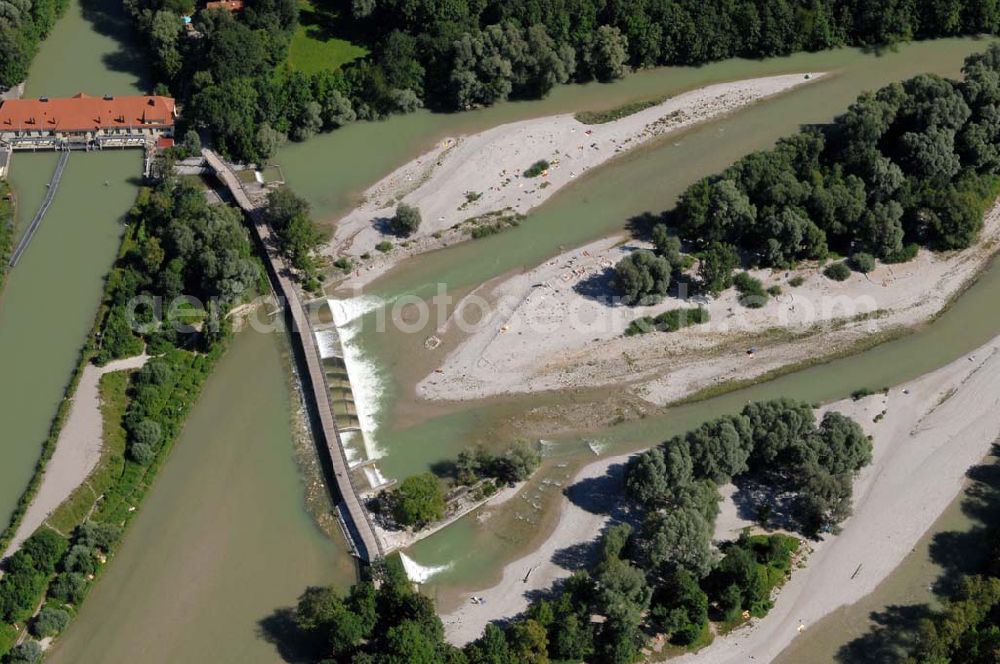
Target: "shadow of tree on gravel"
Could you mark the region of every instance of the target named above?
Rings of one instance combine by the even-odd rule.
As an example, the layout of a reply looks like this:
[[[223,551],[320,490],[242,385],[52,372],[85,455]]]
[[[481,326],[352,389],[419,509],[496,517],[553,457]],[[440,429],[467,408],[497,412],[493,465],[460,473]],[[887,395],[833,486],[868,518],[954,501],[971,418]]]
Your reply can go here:
[[[942,569],[933,586],[935,593],[945,598],[954,593],[963,576],[980,573],[998,574],[998,561],[993,559],[993,545],[1000,530],[1000,445],[994,444],[989,458],[983,463],[970,468],[966,474],[970,482],[961,499],[960,508],[973,522],[968,528],[960,531],[944,531],[934,535],[929,546],[931,560]],[[933,615],[932,609],[926,604],[890,605],[883,611],[872,612],[870,618],[874,624],[869,632],[845,645],[837,653],[836,660],[844,664],[877,664],[901,662],[914,644],[920,621]]]

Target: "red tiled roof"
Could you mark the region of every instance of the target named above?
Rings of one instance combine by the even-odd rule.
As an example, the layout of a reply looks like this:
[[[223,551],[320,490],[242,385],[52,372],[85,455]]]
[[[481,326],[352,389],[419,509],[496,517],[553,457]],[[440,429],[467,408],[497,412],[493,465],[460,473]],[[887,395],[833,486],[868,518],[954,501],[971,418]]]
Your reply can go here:
[[[226,10],[232,12],[241,11],[244,7],[244,0],[214,0],[206,3],[206,9],[210,10],[219,9]]]
[[[175,103],[173,98],[158,96],[93,97],[80,93],[71,98],[55,98],[47,100],[9,100],[0,105],[0,131],[25,130],[40,130],[70,132],[133,126],[166,128],[174,126],[175,114]]]

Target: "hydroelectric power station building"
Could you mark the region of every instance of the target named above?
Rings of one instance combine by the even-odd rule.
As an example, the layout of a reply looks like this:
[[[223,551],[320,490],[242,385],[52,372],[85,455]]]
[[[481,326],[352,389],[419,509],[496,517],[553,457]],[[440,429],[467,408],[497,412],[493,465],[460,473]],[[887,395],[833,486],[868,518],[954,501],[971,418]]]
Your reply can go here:
[[[162,96],[116,96],[93,97],[80,93],[70,98],[17,99],[4,101],[0,108],[0,149],[29,150],[102,149],[106,147],[120,148],[135,147],[149,149],[171,144],[177,115],[174,99]]]

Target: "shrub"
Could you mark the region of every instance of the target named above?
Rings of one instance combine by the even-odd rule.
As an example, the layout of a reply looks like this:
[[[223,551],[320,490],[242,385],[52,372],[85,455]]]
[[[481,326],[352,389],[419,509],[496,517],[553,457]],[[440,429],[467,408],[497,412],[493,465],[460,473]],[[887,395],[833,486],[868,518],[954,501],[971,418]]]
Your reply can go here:
[[[54,580],[49,589],[50,596],[69,604],[79,604],[82,600],[86,593],[88,585],[86,577],[81,574],[73,572],[61,574]]]
[[[629,305],[648,304],[659,301],[668,292],[672,267],[665,258],[657,256],[649,251],[642,250],[630,253],[619,261],[615,268],[613,285],[623,297],[624,302]]]
[[[876,265],[876,260],[871,254],[863,252],[859,252],[852,255],[849,260],[851,268],[858,272],[866,274],[875,269]]]
[[[338,257],[333,263],[333,265],[344,272],[350,272],[353,268],[353,262],[349,258],[345,257]]]
[[[129,454],[133,461],[143,466],[147,466],[155,459],[156,451],[148,445],[144,444],[135,444],[130,447]]]
[[[776,297],[782,294],[782,288],[778,285],[773,285],[768,287],[766,292],[771,296]]]
[[[550,163],[545,160],[538,160],[526,170],[525,170],[523,175],[528,178],[537,177],[550,168]]]
[[[788,283],[792,287],[798,287],[802,285],[805,281],[804,277],[800,275],[796,275],[790,279]]]
[[[68,612],[62,609],[51,607],[44,607],[32,623],[31,630],[32,634],[39,638],[45,638],[57,635],[63,631],[70,621],[70,617]]]
[[[850,277],[851,271],[846,262],[838,262],[827,266],[824,270],[824,275],[833,280],[838,281],[844,281]]]
[[[399,236],[408,237],[417,231],[421,223],[421,217],[420,210],[416,207],[405,204],[400,204],[397,208],[395,216],[391,220],[390,225],[394,233]]]
[[[656,329],[655,323],[653,318],[646,316],[631,321],[625,331],[625,336],[634,336],[651,332]]]
[[[389,241],[382,241],[375,245],[375,248],[382,253],[386,253],[390,252],[393,248],[393,243]]]
[[[6,664],[36,664],[42,661],[43,652],[41,647],[37,641],[31,640],[27,640],[13,648],[4,660]]]
[[[702,324],[708,322],[709,316],[708,310],[702,307],[695,308],[682,308],[670,310],[655,317],[653,321],[657,330],[668,332],[673,332],[686,327],[697,324]]]
[[[87,546],[76,544],[69,551],[63,564],[63,569],[67,572],[76,572],[85,575],[93,574],[96,571],[97,563],[94,551]]]
[[[740,295],[739,301],[742,306],[749,308],[761,308],[768,302],[768,294],[764,289],[761,281],[753,277],[748,272],[741,272],[733,279],[733,283]]]
[[[883,262],[892,264],[908,262],[917,256],[920,246],[916,243],[910,243],[884,257]]]

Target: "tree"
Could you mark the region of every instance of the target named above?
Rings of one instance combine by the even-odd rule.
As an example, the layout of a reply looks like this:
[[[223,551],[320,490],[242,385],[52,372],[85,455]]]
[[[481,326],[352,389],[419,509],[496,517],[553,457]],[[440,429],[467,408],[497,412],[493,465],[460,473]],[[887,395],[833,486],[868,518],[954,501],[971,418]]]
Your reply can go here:
[[[445,505],[443,488],[437,477],[430,473],[407,477],[390,495],[389,501],[394,518],[402,525],[421,528],[429,523],[443,518]]]
[[[529,619],[515,622],[508,631],[508,640],[516,661],[528,664],[548,664],[548,639],[545,629],[534,620]]]
[[[733,477],[746,471],[752,441],[749,421],[741,416],[720,418],[706,423],[686,434],[693,464],[693,473],[695,477],[710,479],[717,484],[725,484]]]
[[[43,638],[56,636],[64,630],[69,623],[70,619],[69,615],[65,610],[46,606],[42,608],[38,615],[34,620],[31,626],[31,630],[32,634],[39,638]]]
[[[601,81],[610,81],[624,76],[628,71],[628,40],[616,26],[601,25],[594,34],[593,42],[589,56],[589,64],[594,77]]]
[[[796,503],[797,517],[807,535],[814,535],[827,530],[832,530],[839,523],[850,515],[852,490],[851,477],[848,473],[832,474],[818,464],[807,463],[796,469],[799,494]]]
[[[512,485],[518,482],[526,480],[537,469],[541,462],[542,456],[540,452],[527,442],[521,441],[507,449],[504,454],[492,460],[490,471],[499,481]]]
[[[667,503],[671,495],[671,488],[667,479],[667,470],[663,452],[661,448],[657,447],[630,458],[625,468],[625,489],[628,496],[647,509],[654,509]]]
[[[30,639],[13,647],[4,660],[8,664],[37,664],[42,661],[43,656],[43,652],[40,644],[36,641]]]
[[[739,264],[739,258],[736,249],[731,245],[713,241],[701,255],[699,266],[699,275],[703,289],[717,296],[732,285],[732,273]]]
[[[49,595],[69,604],[79,604],[85,595],[88,586],[86,577],[78,573],[64,573],[57,576],[49,588]]]
[[[681,645],[688,645],[694,642],[701,636],[708,619],[708,597],[698,584],[698,580],[688,570],[680,569],[666,577],[653,593],[651,615],[652,622],[659,629],[668,634],[672,642]]]
[[[465,651],[470,664],[516,664],[518,661],[511,648],[505,633],[493,623],[488,623],[480,638],[467,646]]]
[[[613,283],[627,305],[649,304],[657,302],[666,294],[670,284],[671,266],[665,259],[645,250],[639,250],[631,253],[621,259],[615,268]]]
[[[681,241],[675,236],[670,235],[665,224],[660,223],[654,226],[652,232],[652,241],[658,254],[666,259],[671,266],[680,266],[682,262],[681,251]]]
[[[69,551],[64,561],[63,566],[64,570],[68,572],[76,572],[85,575],[93,574],[97,568],[97,562],[94,551],[85,545],[75,544]]]
[[[142,420],[136,425],[131,433],[133,444],[138,445],[143,445],[152,449],[157,447],[162,437],[162,430],[159,423],[148,418]]]
[[[419,208],[402,203],[397,208],[396,212],[390,223],[392,231],[397,235],[406,237],[415,233],[418,229],[421,223],[421,216]]]
[[[59,561],[68,547],[68,540],[48,527],[41,527],[25,541],[20,550],[24,555],[30,557],[34,564],[35,568],[46,574],[54,572]]]
[[[819,462],[825,469],[834,474],[846,473],[852,475],[872,461],[872,441],[857,422],[836,411],[829,411],[824,415],[816,435],[810,439],[810,445],[815,453]]]
[[[643,528],[643,537],[637,541],[644,559],[653,567],[661,569],[665,573],[670,573],[678,569],[685,569],[700,578],[708,573],[714,561],[711,545],[713,527],[696,509],[678,508],[665,513],[653,513],[648,516]]]
[[[116,524],[86,521],[78,527],[74,538],[77,543],[93,549],[99,549],[108,553],[121,536],[122,528]]]
[[[751,449],[750,465],[752,469],[764,471],[782,464],[789,458],[789,451],[801,444],[811,435],[815,428],[815,418],[811,407],[807,404],[788,399],[778,399],[769,401],[753,402],[744,407],[742,414],[748,419],[753,442]]]
[[[326,642],[330,653],[336,657],[349,653],[364,639],[370,636],[372,625],[366,625],[360,616],[351,611],[334,588],[309,587],[299,599],[295,614],[295,621],[298,628],[304,632],[317,635]]]

